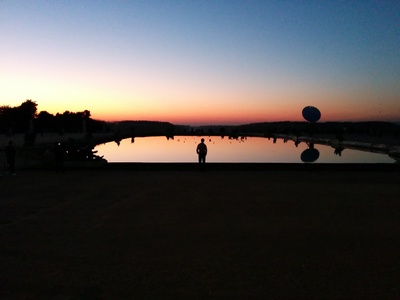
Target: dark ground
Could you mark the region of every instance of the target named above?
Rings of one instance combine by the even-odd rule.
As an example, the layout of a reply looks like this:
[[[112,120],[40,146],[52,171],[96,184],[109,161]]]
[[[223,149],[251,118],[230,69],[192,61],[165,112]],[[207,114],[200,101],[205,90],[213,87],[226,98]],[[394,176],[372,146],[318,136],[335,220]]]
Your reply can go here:
[[[396,171],[299,170],[229,170],[188,171],[72,170],[60,175],[52,171],[21,171],[15,176],[0,176],[0,299],[245,299],[296,298],[335,299],[342,298],[365,299],[400,299],[400,173]]]

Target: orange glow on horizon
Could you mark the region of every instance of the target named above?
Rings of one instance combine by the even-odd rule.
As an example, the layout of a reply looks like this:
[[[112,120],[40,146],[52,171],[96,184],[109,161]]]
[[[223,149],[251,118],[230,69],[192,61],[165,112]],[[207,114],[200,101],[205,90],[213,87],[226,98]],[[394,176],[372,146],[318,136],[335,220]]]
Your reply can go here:
[[[240,115],[242,114],[233,115],[219,116],[215,114],[206,116],[188,115],[182,115],[144,114],[136,115],[128,113],[124,115],[121,114],[117,115],[92,115],[93,119],[101,120],[109,122],[128,121],[142,120],[155,121],[169,122],[176,125],[190,125],[194,126],[205,125],[237,125],[253,123],[272,122],[278,122],[287,121],[292,122],[305,121],[302,116],[301,111],[296,114],[267,114],[263,115],[259,114],[249,115]],[[376,116],[372,114],[365,114],[355,117],[350,113],[326,113],[322,112],[322,116],[319,122],[346,122],[369,121],[396,121],[396,115],[380,115]]]
[[[238,112],[233,110],[229,111],[227,110],[219,109],[211,112],[207,111],[198,112],[194,111],[180,112],[165,112],[160,111],[156,112],[142,112],[138,113],[122,112],[109,113],[101,112],[92,112],[92,118],[110,122],[128,120],[139,120],[162,121],[169,122],[173,124],[190,125],[237,125],[250,123],[284,121],[298,121],[302,120],[301,113],[301,108],[298,114],[287,114],[280,112],[274,113],[276,112],[254,111],[240,111]]]
[[[55,93],[45,94],[30,98],[38,104],[38,112],[46,111],[54,115],[58,113],[62,114],[66,111],[77,112],[89,110],[93,119],[110,122],[138,120],[169,122],[173,124],[194,126],[205,125],[237,125],[253,123],[291,121],[304,121],[301,112],[304,107],[310,105],[317,107],[321,112],[321,118],[319,122],[350,121],[400,121],[400,108],[393,97],[389,96],[382,102],[373,101],[378,95],[368,95],[364,92],[355,94],[343,93],[338,95],[330,94],[324,94],[319,91],[294,98],[283,95],[271,95],[265,99],[254,97],[256,100],[241,101],[238,97],[233,99],[227,98],[210,97],[208,101],[200,101],[197,97],[195,102],[184,101],[179,98],[175,101],[167,100],[174,97],[164,97],[159,101],[151,99],[158,99],[155,94],[151,97],[145,94],[132,97],[116,93],[113,98],[111,94],[87,93],[87,98],[76,92],[76,95],[57,93],[60,97],[54,97]],[[9,97],[14,101],[2,105],[18,106],[26,100],[24,97]],[[70,97],[77,100],[69,102]]]

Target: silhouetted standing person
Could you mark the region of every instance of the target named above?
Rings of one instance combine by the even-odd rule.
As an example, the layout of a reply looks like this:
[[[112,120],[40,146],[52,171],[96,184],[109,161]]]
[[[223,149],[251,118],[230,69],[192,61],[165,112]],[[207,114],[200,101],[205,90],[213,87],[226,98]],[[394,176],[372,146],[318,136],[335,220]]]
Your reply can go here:
[[[8,145],[5,148],[5,150],[8,168],[7,169],[8,173],[9,172],[13,175],[15,175],[15,166],[16,150],[14,146],[12,141],[9,141]]]
[[[202,142],[198,144],[197,147],[196,151],[198,155],[198,159],[200,164],[202,163],[204,164],[206,162],[207,148],[206,144],[204,142],[204,138],[202,138],[201,141]]]
[[[54,151],[55,157],[55,161],[56,171],[64,171],[64,156],[63,149],[60,143],[57,142],[55,145]]]

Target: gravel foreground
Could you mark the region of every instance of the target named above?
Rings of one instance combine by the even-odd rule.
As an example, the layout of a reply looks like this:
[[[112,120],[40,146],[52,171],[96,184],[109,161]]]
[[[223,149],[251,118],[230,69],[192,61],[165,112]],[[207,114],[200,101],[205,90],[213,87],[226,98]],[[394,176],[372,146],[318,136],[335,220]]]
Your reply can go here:
[[[43,171],[20,171],[17,176],[3,175],[0,179],[0,299],[272,299],[281,298],[308,299],[400,299],[400,172],[368,171],[291,170],[229,171],[216,170],[202,171],[72,170],[61,173]]]

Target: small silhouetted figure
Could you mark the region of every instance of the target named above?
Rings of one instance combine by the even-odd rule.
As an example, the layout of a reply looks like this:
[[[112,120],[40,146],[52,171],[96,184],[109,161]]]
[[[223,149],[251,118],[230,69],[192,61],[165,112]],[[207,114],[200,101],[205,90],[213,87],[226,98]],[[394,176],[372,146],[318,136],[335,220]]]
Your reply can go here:
[[[206,162],[207,148],[206,144],[204,142],[204,138],[202,138],[201,141],[202,142],[197,145],[196,153],[197,151],[199,163],[204,163]]]
[[[6,157],[8,166],[7,171],[14,175],[15,175],[15,166],[16,150],[14,146],[12,141],[9,141],[8,145],[5,148]]]
[[[6,160],[5,155],[1,149],[0,150],[0,176],[2,176],[2,172],[5,171],[6,171]]]
[[[60,143],[56,142],[55,145],[54,149],[55,159],[55,163],[56,171],[64,171],[64,157],[63,148]]]

